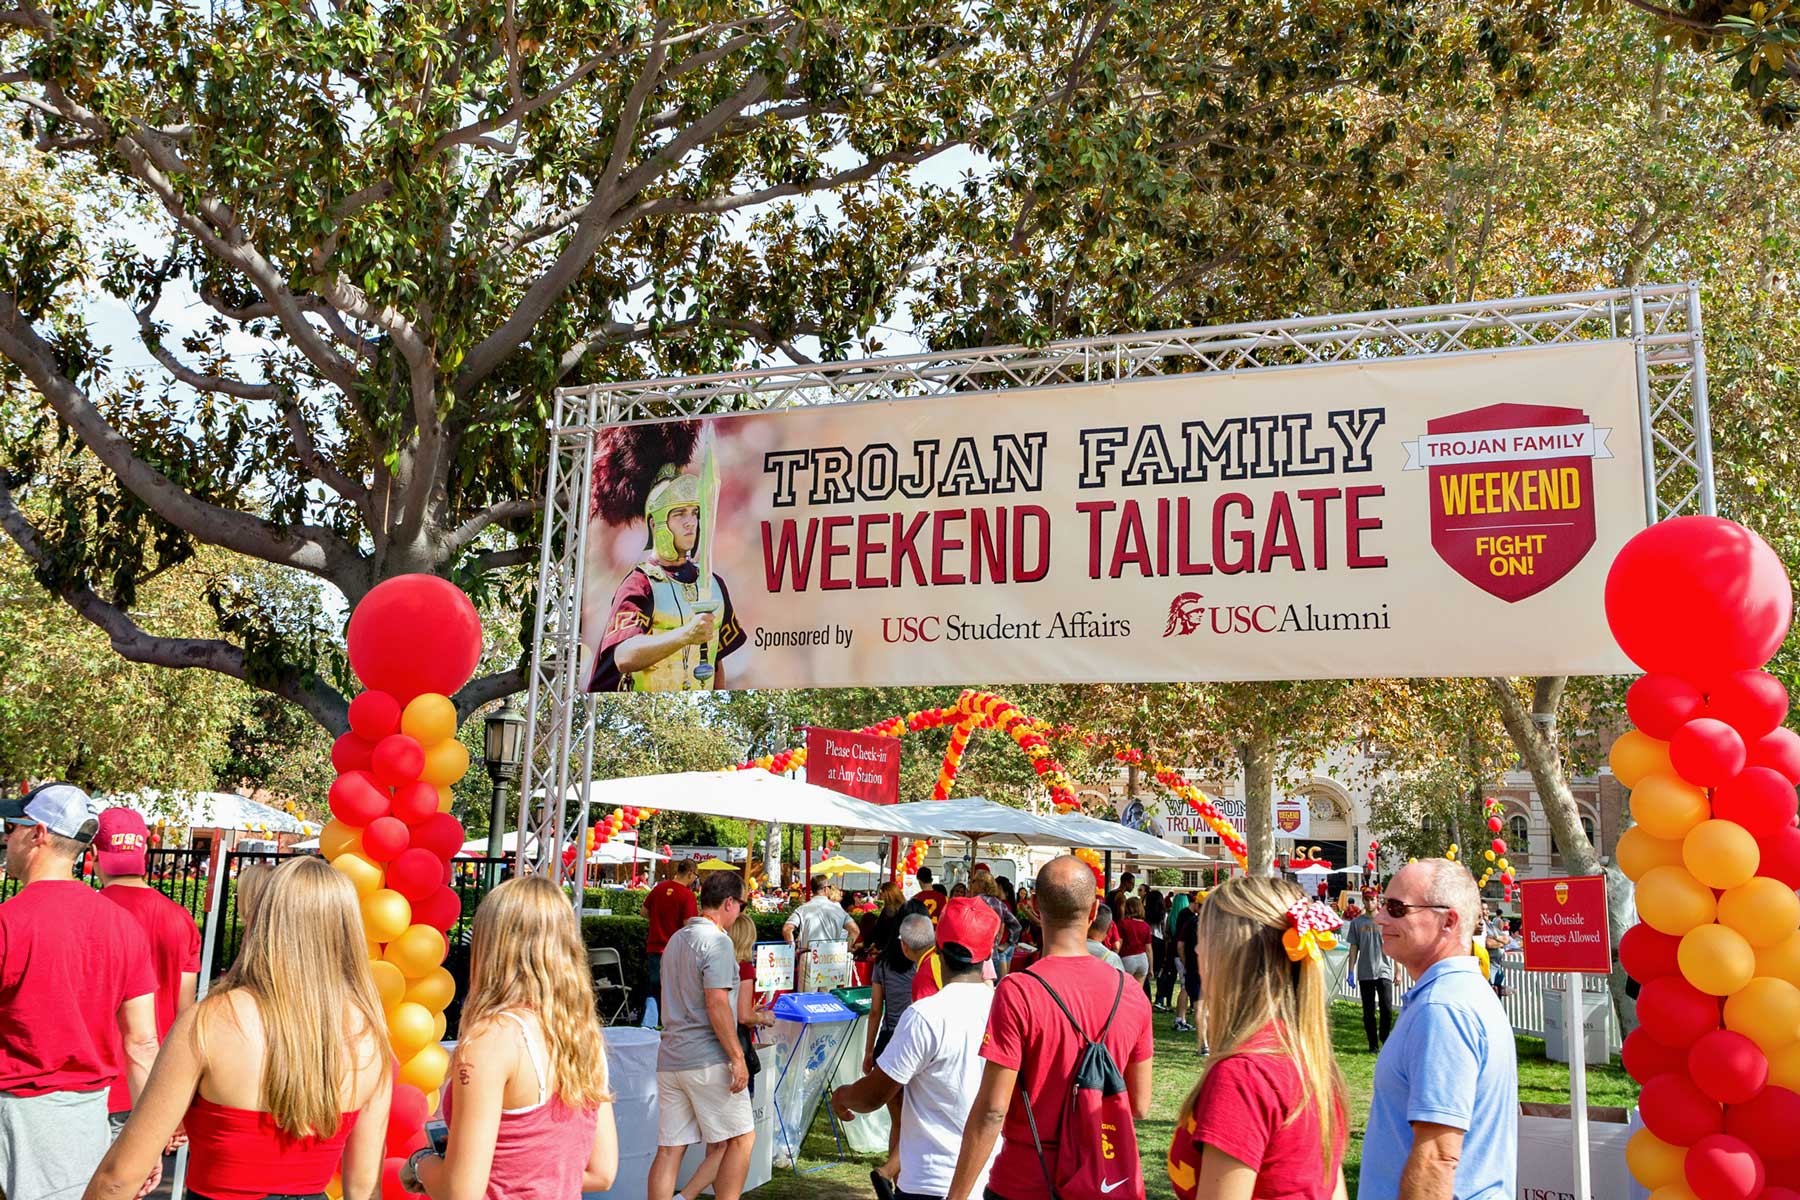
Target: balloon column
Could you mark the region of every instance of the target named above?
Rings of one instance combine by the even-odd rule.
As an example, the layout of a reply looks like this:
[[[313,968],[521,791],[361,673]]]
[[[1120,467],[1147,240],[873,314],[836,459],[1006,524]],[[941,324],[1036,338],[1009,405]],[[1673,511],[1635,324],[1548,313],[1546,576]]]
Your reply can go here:
[[[1654,1194],[1712,1200],[1790,1196],[1800,1177],[1800,960],[1800,832],[1795,825],[1800,738],[1782,726],[1788,700],[1782,684],[1760,669],[1781,644],[1792,618],[1790,583],[1775,553],[1755,534],[1721,518],[1687,517],[1657,523],[1627,542],[1610,570],[1605,592],[1608,621],[1619,647],[1646,672],[1627,692],[1627,711],[1635,728],[1618,739],[1609,756],[1616,777],[1630,790],[1634,826],[1619,839],[1617,864],[1634,881],[1640,922],[1620,939],[1620,961],[1640,984],[1639,1025],[1622,1048],[1626,1068],[1641,1085],[1640,1108],[1645,1127],[1628,1144],[1627,1160],[1634,1177]]]
[[[1097,888],[1104,891],[1106,885],[1103,855],[1098,851],[1087,846],[1073,849],[1074,856],[1089,866],[1095,876]]]
[[[332,818],[320,836],[321,851],[358,889],[373,974],[385,1012],[397,1073],[387,1132],[388,1177],[406,1154],[424,1144],[423,1126],[434,1109],[450,1061],[440,1042],[446,1031],[445,1009],[454,996],[454,981],[444,966],[448,932],[461,916],[461,899],[451,887],[451,859],[463,847],[464,831],[451,808],[451,787],[467,771],[469,756],[456,737],[457,713],[449,697],[469,679],[483,649],[478,615],[468,598],[452,584],[432,576],[410,575],[387,580],[368,592],[351,615],[347,637],[350,665],[367,689],[349,704],[350,731],[337,739],[331,755],[338,774],[328,794]]]

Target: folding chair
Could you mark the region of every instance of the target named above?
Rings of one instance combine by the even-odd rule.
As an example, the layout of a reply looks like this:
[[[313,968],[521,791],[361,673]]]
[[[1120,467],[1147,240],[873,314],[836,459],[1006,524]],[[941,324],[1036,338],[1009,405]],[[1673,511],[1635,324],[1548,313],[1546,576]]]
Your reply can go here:
[[[589,949],[589,958],[596,998],[596,1008],[604,1025],[617,1022],[626,1009],[629,993],[625,983],[621,957],[616,949],[608,947],[597,947]]]

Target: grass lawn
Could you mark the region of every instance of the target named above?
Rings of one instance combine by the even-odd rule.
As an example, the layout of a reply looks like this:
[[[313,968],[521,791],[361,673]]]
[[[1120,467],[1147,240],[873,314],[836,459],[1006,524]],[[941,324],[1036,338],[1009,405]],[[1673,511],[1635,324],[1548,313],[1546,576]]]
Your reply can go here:
[[[1155,1013],[1156,1050],[1152,1115],[1136,1126],[1149,1196],[1155,1200],[1173,1200],[1173,1191],[1161,1165],[1172,1135],[1175,1112],[1197,1075],[1198,1059],[1192,1035],[1175,1035],[1169,1013]],[[840,1163],[833,1161],[835,1146],[826,1118],[822,1114],[813,1125],[803,1151],[802,1167],[819,1169],[803,1175],[779,1169],[769,1183],[755,1193],[762,1200],[873,1200],[867,1173],[876,1160],[851,1157]],[[1344,1164],[1350,1195],[1354,1198],[1362,1149],[1360,1132],[1365,1124],[1376,1058],[1367,1051],[1359,1006],[1338,1001],[1332,1011],[1334,1040],[1350,1097],[1351,1133]],[[1524,1102],[1567,1103],[1567,1066],[1544,1060],[1542,1040],[1521,1035],[1517,1039],[1520,1099]],[[1637,1088],[1615,1061],[1610,1067],[1588,1067],[1587,1086],[1590,1105],[1628,1107],[1635,1103]]]

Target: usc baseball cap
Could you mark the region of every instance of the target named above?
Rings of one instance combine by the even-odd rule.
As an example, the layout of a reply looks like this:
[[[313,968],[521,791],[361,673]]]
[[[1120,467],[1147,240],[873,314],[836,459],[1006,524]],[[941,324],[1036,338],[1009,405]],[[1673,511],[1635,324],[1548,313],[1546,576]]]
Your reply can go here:
[[[98,819],[98,832],[95,842],[99,870],[105,875],[119,877],[144,875],[148,843],[148,828],[142,816],[130,808],[112,807],[102,812]]]
[[[91,843],[99,826],[93,812],[93,803],[86,792],[71,783],[54,781],[41,784],[20,796],[0,801],[0,821],[16,824],[43,825],[56,835]]]
[[[959,897],[950,900],[944,908],[937,927],[937,941],[940,953],[954,966],[964,968],[991,957],[1001,925],[1000,917],[980,897]]]

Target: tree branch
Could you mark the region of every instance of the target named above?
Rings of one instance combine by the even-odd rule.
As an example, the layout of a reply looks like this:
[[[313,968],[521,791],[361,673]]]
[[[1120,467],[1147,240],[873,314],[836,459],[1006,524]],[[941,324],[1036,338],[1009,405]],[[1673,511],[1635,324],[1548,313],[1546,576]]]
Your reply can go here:
[[[148,633],[122,608],[103,598],[85,583],[59,581],[50,588],[68,606],[107,635],[114,651],[129,661],[162,667],[204,669],[236,678],[299,705],[321,725],[337,734],[347,729],[347,700],[319,678],[304,680],[292,669],[274,682],[252,677],[245,650],[224,640],[156,636]],[[0,526],[40,570],[48,560],[37,532],[17,505],[9,487],[0,480]]]
[[[483,531],[492,525],[532,514],[541,509],[541,501],[528,499],[512,499],[495,504],[463,522],[449,535],[446,545],[451,554],[458,552],[469,544]]]
[[[460,721],[494,700],[523,691],[528,683],[527,669],[522,665],[508,670],[477,678],[465,685],[453,698]]]
[[[469,575],[478,576],[494,571],[528,564],[536,561],[539,556],[538,548],[530,545],[521,545],[513,547],[485,552],[472,557],[464,568]]]
[[[357,507],[366,520],[370,519],[368,490],[359,482],[351,478],[320,451],[297,401],[290,397],[282,397],[281,409],[298,460],[303,469],[322,481],[341,497]]]
[[[154,300],[149,309],[133,311],[141,332],[141,340],[152,355],[174,378],[197,390],[227,395],[250,400],[274,401],[280,399],[280,390],[273,384],[248,382],[205,374],[186,366],[162,343],[162,332],[150,318],[149,313],[154,307]]]
[[[530,99],[517,101],[495,116],[477,121],[445,134],[433,143],[430,152],[434,154],[455,145],[479,141],[488,134],[518,121],[559,98],[614,55],[602,54],[589,58],[561,81]],[[509,152],[517,148],[516,137],[511,145],[499,144],[493,148]]]

